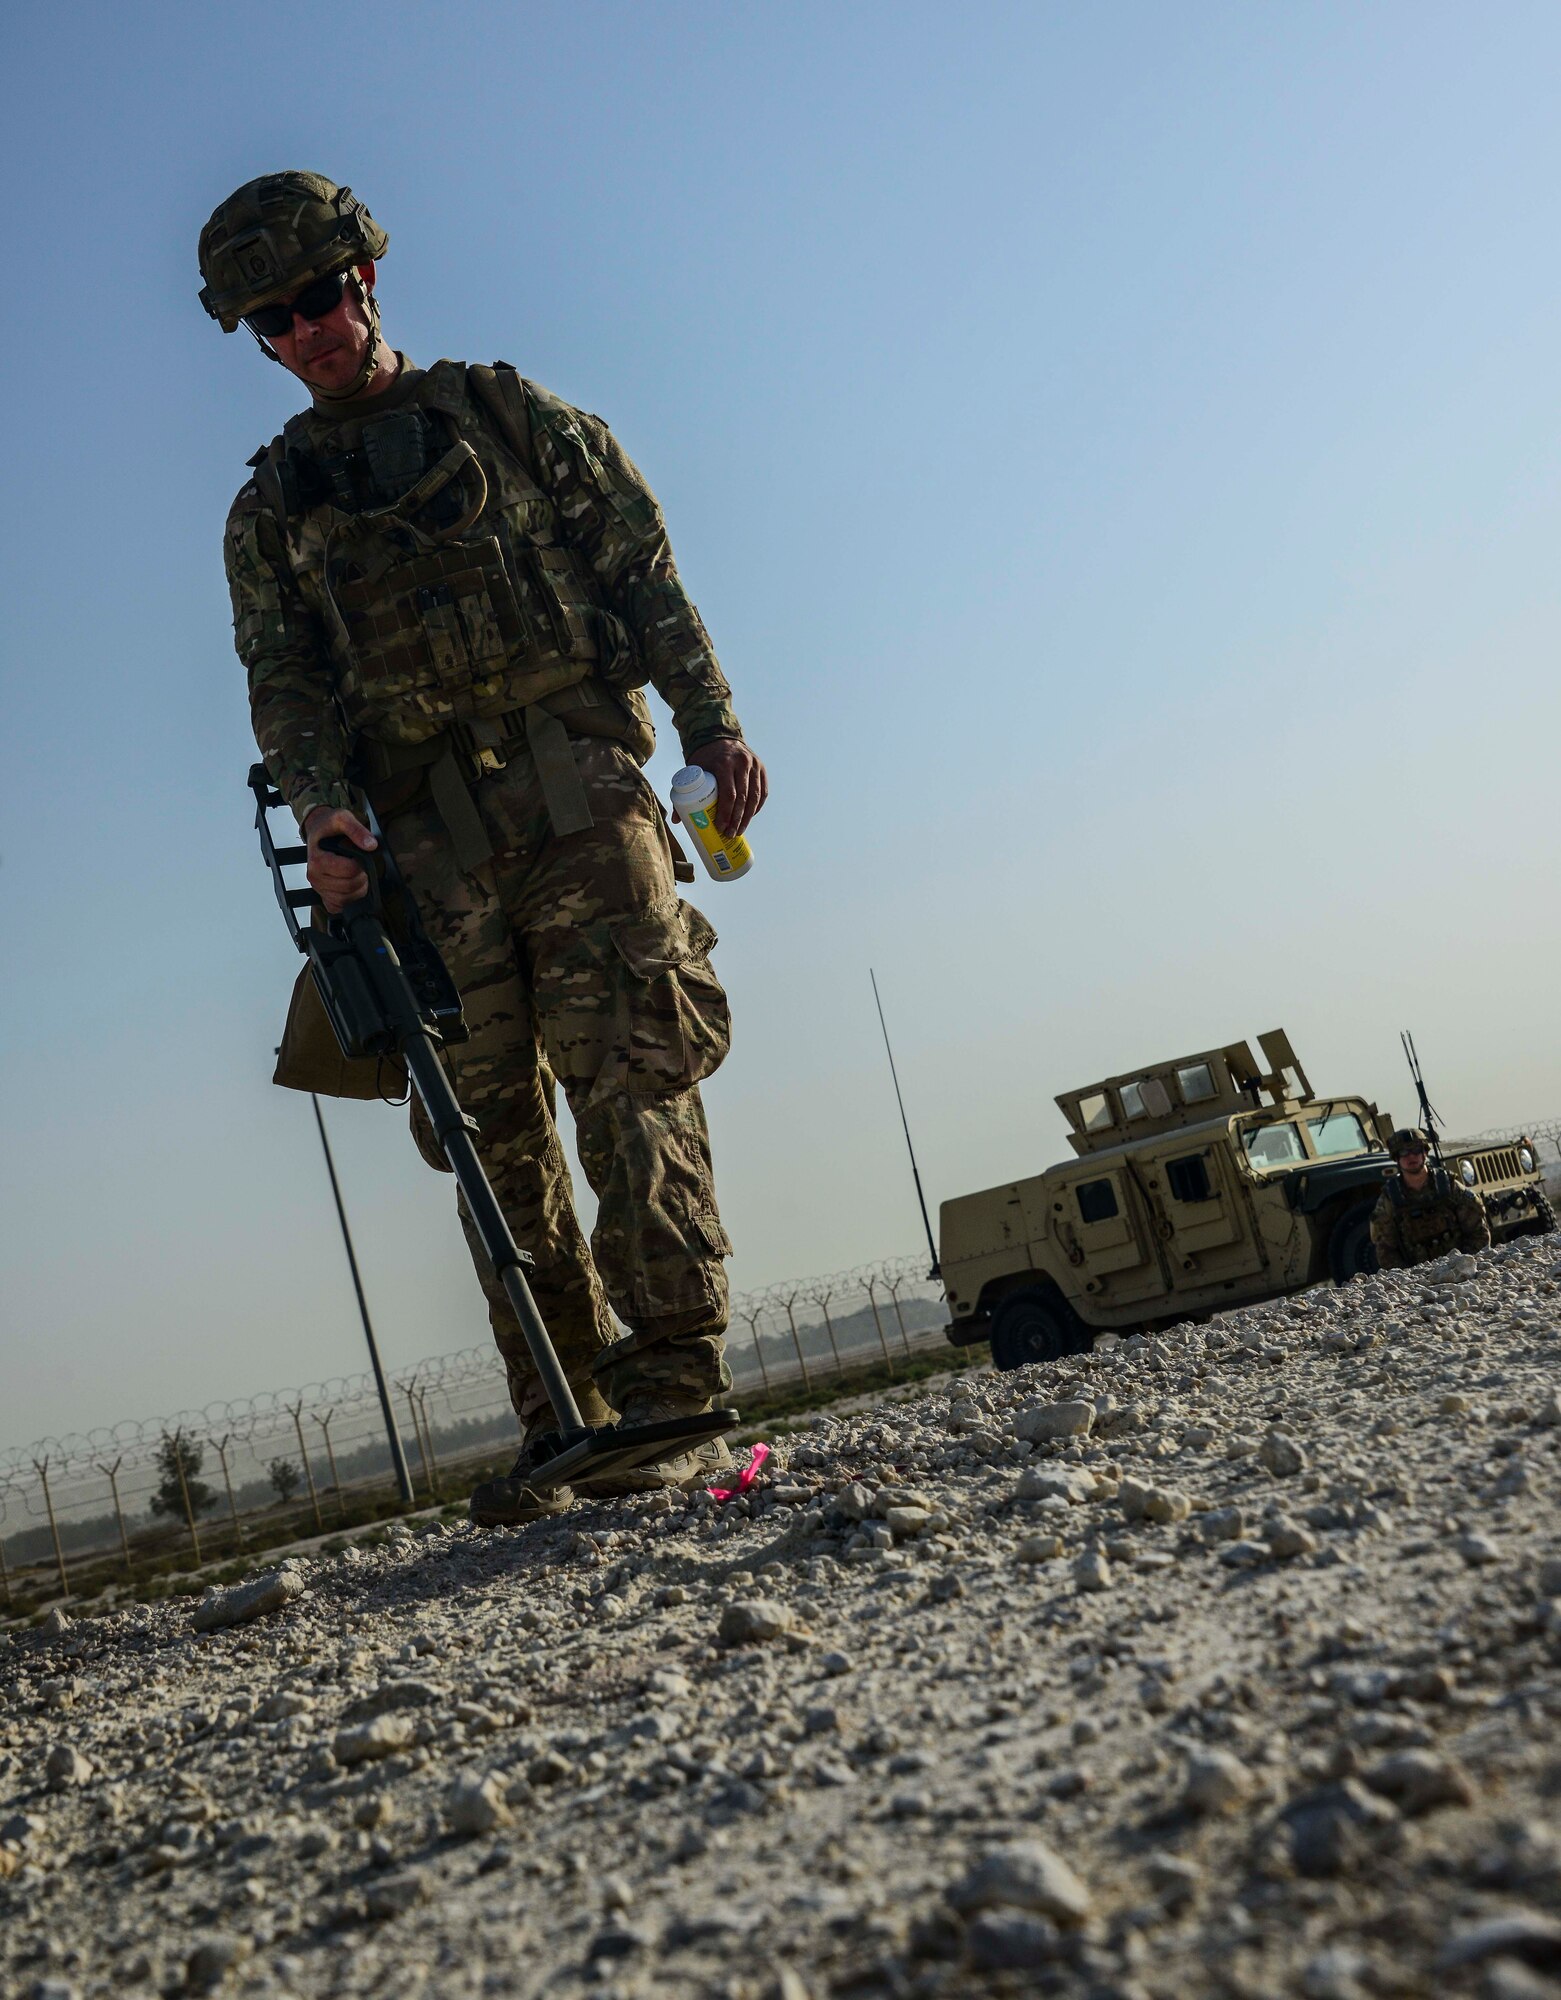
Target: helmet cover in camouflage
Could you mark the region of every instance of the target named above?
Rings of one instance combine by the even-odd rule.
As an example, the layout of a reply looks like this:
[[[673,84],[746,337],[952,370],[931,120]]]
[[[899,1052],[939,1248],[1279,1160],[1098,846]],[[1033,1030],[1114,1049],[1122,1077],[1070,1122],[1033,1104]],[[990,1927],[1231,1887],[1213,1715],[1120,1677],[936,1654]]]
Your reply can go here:
[[[318,276],[380,258],[389,238],[350,189],[312,172],[293,170],[261,177],[242,186],[216,209],[200,234],[198,257],[204,284],[199,295],[206,312],[229,333],[236,331],[243,314],[265,304],[290,298]]]
[[[1426,1154],[1429,1150],[1429,1143],[1426,1133],[1419,1128],[1401,1128],[1393,1132],[1387,1146],[1391,1157],[1398,1160],[1406,1151],[1417,1150]]]

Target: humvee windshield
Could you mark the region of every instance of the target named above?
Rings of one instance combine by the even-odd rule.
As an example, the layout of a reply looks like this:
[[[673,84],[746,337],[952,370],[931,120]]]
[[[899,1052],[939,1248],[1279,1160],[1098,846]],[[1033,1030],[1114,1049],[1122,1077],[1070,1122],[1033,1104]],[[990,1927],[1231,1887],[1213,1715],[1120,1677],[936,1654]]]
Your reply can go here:
[[[1357,1114],[1345,1109],[1330,1106],[1304,1119],[1316,1159],[1335,1158],[1370,1150],[1372,1144]],[[1309,1158],[1298,1124],[1292,1120],[1242,1128],[1242,1139],[1250,1164],[1259,1171],[1303,1163]]]
[[[1304,1161],[1307,1157],[1299,1131],[1294,1123],[1285,1122],[1243,1128],[1242,1138],[1250,1164],[1257,1169],[1274,1168]]]
[[[1330,1107],[1321,1115],[1306,1120],[1316,1154],[1320,1158],[1329,1158],[1370,1150],[1371,1143],[1359,1118],[1352,1112]]]

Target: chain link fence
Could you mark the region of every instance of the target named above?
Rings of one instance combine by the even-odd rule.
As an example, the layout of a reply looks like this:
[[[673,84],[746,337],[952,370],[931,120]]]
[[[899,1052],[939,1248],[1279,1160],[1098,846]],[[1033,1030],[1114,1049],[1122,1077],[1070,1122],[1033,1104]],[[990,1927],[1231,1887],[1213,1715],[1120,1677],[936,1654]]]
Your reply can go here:
[[[46,1588],[66,1594],[188,1563],[238,1556],[250,1547],[321,1534],[382,1512],[395,1480],[374,1376],[365,1373],[0,1451],[0,1611],[22,1608]],[[736,1393],[801,1388],[875,1364],[892,1369],[917,1351],[941,1345],[947,1317],[941,1286],[926,1277],[925,1259],[904,1257],[734,1296],[727,1351]],[[488,1344],[421,1362],[390,1377],[393,1409],[414,1482],[431,1501],[454,1496],[453,1470],[515,1448],[517,1428],[497,1352]]]

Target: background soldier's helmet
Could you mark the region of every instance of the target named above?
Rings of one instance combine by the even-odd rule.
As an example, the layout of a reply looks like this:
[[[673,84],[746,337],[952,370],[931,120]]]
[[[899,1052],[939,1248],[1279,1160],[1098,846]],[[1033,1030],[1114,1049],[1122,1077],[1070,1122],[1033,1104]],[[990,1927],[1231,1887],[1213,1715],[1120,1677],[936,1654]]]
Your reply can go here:
[[[1397,1159],[1406,1151],[1414,1149],[1425,1153],[1429,1153],[1429,1144],[1426,1133],[1419,1128],[1401,1128],[1393,1132],[1388,1144],[1388,1150],[1392,1158]]]
[[[349,189],[311,172],[290,171],[257,178],[239,189],[217,208],[200,234],[198,257],[204,284],[198,296],[205,309],[229,334],[236,330],[244,313],[269,302],[291,298],[313,279],[343,268],[379,259],[388,245],[388,236]]]

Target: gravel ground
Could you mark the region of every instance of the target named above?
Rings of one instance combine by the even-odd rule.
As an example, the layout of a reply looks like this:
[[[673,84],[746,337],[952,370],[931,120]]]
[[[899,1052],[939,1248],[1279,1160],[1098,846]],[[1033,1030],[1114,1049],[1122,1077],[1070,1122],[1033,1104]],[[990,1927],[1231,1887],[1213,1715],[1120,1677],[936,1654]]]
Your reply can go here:
[[[594,1995],[600,2000],[820,2000],[823,1995],[1055,1994],[1103,1999],[1561,1995],[1561,1371],[1557,1250],[1542,1240],[1308,1294],[1046,1368],[939,1383],[904,1403],[829,1417],[779,1444],[749,1499],[604,1503],[504,1534],[442,1528],[295,1564],[206,1599],[51,1624],[0,1645],[0,1991],[52,2000],[145,1991],[303,1996]]]

